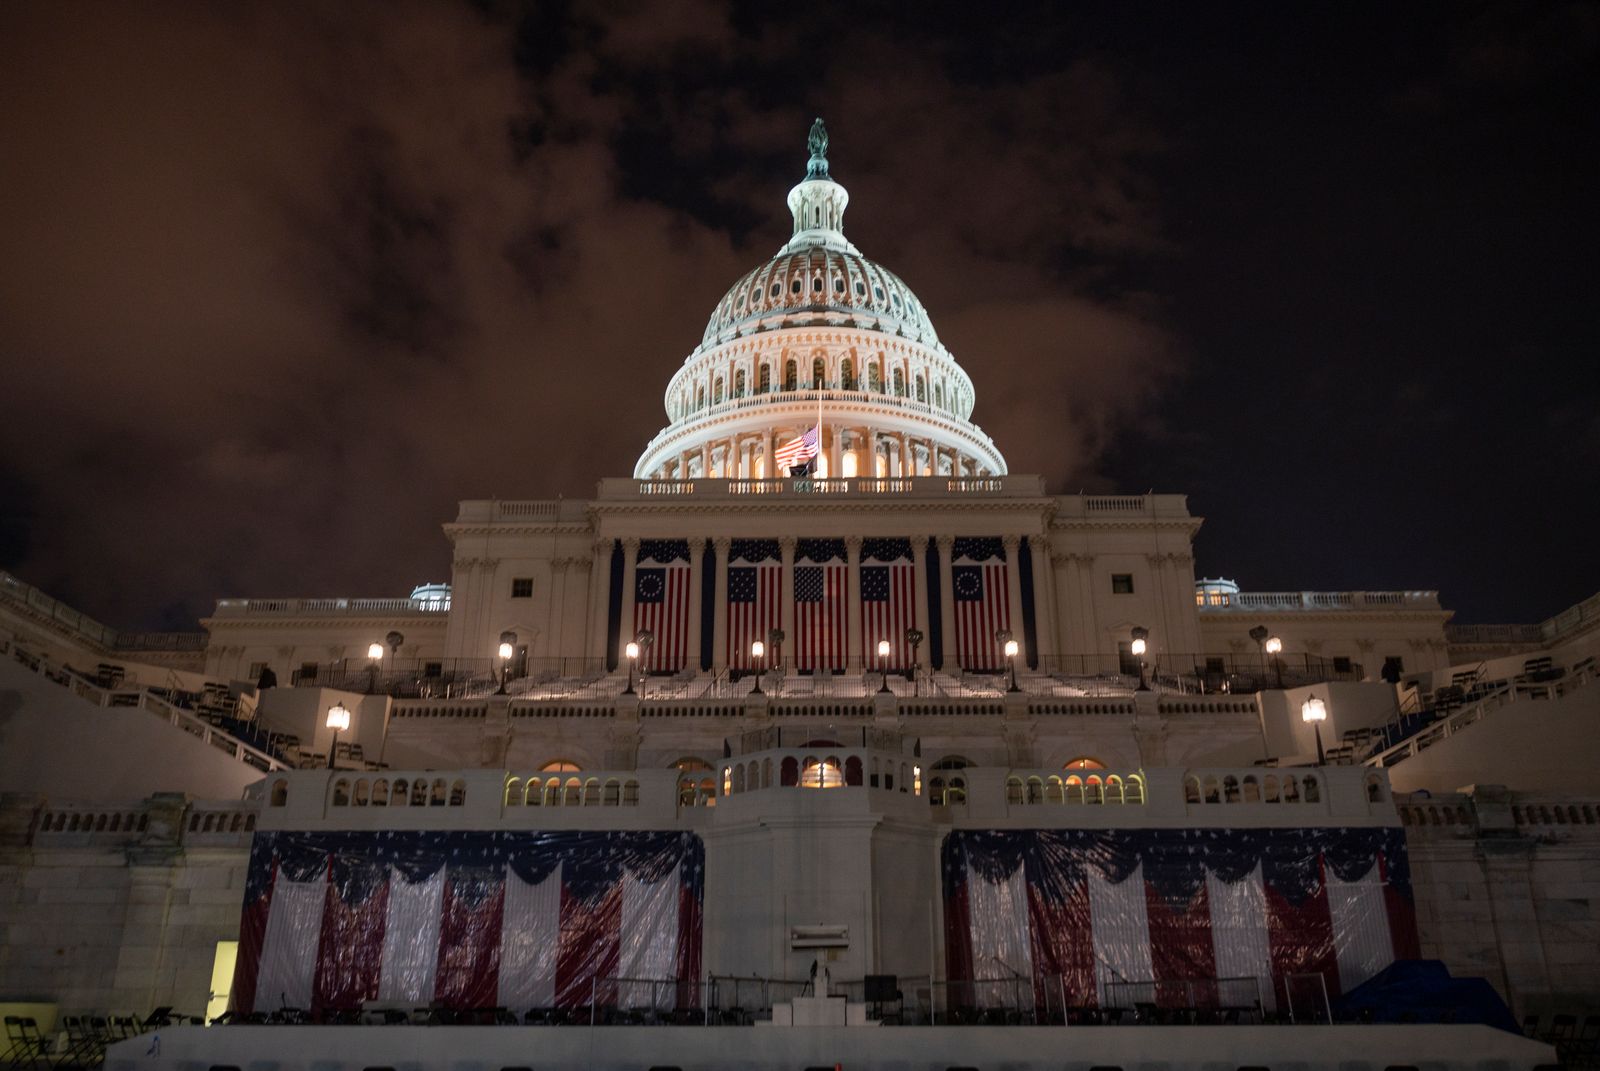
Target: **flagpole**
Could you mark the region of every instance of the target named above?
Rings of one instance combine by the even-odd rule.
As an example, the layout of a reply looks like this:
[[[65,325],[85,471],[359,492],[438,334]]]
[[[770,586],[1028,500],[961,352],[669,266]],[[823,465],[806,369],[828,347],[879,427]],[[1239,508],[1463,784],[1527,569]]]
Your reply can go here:
[[[819,455],[823,449],[822,418],[822,391],[820,383],[818,392],[817,437],[817,444]],[[830,472],[830,479],[838,475]]]

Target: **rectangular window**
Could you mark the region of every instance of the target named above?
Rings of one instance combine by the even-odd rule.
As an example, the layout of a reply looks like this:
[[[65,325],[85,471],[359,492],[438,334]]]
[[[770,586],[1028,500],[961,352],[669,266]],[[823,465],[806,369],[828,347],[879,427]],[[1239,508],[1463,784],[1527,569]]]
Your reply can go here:
[[[511,598],[531,598],[533,591],[533,582],[532,578],[513,578],[512,583]]]
[[[1112,584],[1112,593],[1117,594],[1134,594],[1133,574],[1113,574],[1111,578]]]
[[[442,662],[428,662],[424,664],[423,675],[426,678],[437,678],[442,676]]]
[[[1226,672],[1224,658],[1220,657],[1208,657],[1206,658],[1205,669],[1207,676],[1220,676]]]
[[[1118,641],[1119,673],[1126,675],[1138,675],[1140,668],[1138,659],[1132,654],[1130,641]]]
[[[1333,659],[1333,671],[1337,674],[1349,674],[1353,671],[1351,658],[1348,656],[1335,656]]]
[[[297,679],[300,682],[312,682],[317,679],[318,671],[318,664],[314,662],[302,663]]]
[[[248,674],[248,679],[252,681],[259,680],[260,676],[268,663],[263,662],[253,662],[250,667]]]

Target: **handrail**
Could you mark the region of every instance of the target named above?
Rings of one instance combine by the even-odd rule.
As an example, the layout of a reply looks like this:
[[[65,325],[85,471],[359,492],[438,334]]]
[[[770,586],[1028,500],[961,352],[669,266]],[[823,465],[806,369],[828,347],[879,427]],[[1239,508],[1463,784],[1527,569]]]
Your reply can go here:
[[[1367,758],[1363,765],[1388,768],[1420,753],[1425,749],[1483,719],[1493,712],[1522,699],[1547,699],[1564,695],[1568,692],[1585,686],[1590,681],[1590,674],[1584,670],[1558,681],[1536,683],[1511,681],[1484,695],[1470,704],[1423,728],[1396,744]]]
[[[134,632],[112,629],[9,573],[0,570],[0,601],[9,602],[32,614],[44,617],[81,639],[107,652],[160,650],[175,651],[199,651],[205,648],[208,638],[205,632]]]
[[[102,708],[132,706],[155,713],[172,725],[232,755],[235,759],[265,772],[290,768],[270,755],[261,751],[143,688],[103,688],[65,666],[58,667],[59,677],[47,671],[43,660],[21,658],[21,650],[16,649],[18,663],[61,685],[78,697]],[[131,698],[132,702],[115,702],[118,696]]]

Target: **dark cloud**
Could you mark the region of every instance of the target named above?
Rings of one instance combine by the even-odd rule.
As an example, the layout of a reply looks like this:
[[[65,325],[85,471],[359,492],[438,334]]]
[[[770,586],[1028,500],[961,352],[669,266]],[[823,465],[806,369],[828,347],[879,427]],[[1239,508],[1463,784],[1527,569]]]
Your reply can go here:
[[[1235,404],[1209,394],[1198,421],[1187,400],[1250,353],[1211,327],[1230,249],[1270,265],[1280,243],[1306,239],[1219,222],[1251,208],[1216,179],[1242,153],[1198,123],[1193,85],[1232,67],[1205,50],[1249,47],[1249,31],[1172,22],[1152,33],[1118,8],[1053,15],[1049,6],[993,17],[953,4],[906,23],[857,7],[769,21],[753,4],[672,4],[11,5],[0,10],[0,197],[0,343],[10,388],[0,432],[0,556],[28,578],[119,624],[188,622],[222,594],[392,593],[448,572],[440,525],[463,496],[586,496],[600,476],[626,473],[664,419],[660,394],[728,284],[778,246],[788,231],[783,195],[802,172],[804,131],[816,113],[829,119],[836,173],[852,193],[847,232],[915,288],[978,388],[977,417],[1019,471],[1041,471],[1062,488],[1148,482],[1198,493],[1248,448],[1215,420]],[[1533,28],[1497,66],[1475,44],[1497,35],[1466,27],[1423,73],[1384,74],[1376,100],[1458,99],[1465,84],[1522,75],[1550,31]],[[1232,297],[1274,328],[1243,269]],[[1127,460],[1130,443],[1168,452],[1164,470]],[[1220,202],[1215,229],[1196,225],[1199,194]],[[1593,427],[1579,404],[1563,420],[1586,443]],[[1426,394],[1440,378],[1418,367],[1403,382]],[[1354,205],[1352,229],[1385,223]]]

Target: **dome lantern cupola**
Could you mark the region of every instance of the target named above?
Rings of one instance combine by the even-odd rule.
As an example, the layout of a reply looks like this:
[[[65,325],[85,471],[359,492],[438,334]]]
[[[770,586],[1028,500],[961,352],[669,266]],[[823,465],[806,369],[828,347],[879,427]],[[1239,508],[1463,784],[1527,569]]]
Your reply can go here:
[[[842,218],[849,199],[848,191],[830,178],[827,156],[828,138],[822,119],[816,118],[807,141],[810,154],[806,178],[789,192],[787,202],[794,219],[793,236],[783,251],[790,252],[818,246],[859,254],[858,250],[846,239],[842,231]]]

